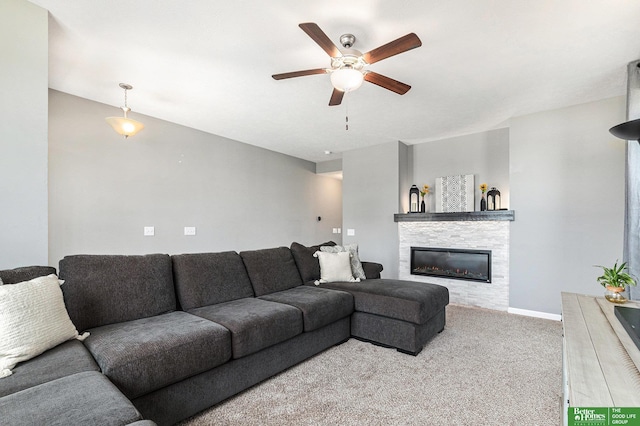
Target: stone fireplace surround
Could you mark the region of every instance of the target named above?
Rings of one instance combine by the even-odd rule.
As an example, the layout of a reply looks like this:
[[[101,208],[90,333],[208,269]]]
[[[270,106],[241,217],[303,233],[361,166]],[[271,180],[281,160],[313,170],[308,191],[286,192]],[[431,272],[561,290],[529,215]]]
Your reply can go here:
[[[509,307],[509,257],[510,223],[515,217],[513,210],[490,212],[448,213],[422,213],[396,214],[394,220],[398,222],[399,236],[399,279],[438,284],[449,288],[451,303],[507,311]],[[412,247],[434,247],[459,249],[492,250],[492,282],[488,283],[415,275],[410,274],[410,252]]]

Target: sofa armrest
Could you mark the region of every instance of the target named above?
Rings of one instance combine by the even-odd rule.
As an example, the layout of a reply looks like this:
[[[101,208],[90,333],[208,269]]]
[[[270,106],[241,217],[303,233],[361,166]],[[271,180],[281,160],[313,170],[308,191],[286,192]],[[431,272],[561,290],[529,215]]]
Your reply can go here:
[[[362,266],[364,270],[366,278],[369,279],[380,279],[380,274],[383,269],[383,265],[378,263],[362,261]]]

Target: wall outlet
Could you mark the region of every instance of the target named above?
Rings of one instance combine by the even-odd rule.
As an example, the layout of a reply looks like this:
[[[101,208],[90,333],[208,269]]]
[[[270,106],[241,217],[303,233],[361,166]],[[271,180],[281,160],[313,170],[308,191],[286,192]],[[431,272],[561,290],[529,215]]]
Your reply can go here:
[[[337,228],[333,228],[332,230],[333,234],[337,234],[338,233],[338,229]]]
[[[341,228],[337,228],[337,233],[340,234],[341,234]]]
[[[355,236],[355,229],[347,229],[347,236]]]
[[[153,226],[145,226],[143,231],[143,235],[146,236],[154,236],[155,234],[155,230]]]
[[[196,227],[184,227],[184,235],[187,236],[195,236],[196,234]]]

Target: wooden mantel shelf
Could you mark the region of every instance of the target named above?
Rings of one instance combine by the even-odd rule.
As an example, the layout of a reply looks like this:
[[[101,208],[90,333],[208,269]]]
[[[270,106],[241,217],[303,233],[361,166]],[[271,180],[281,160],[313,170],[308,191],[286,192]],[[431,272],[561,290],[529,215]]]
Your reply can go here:
[[[485,211],[463,212],[439,213],[416,213],[394,214],[394,222],[414,222],[437,221],[515,221],[515,211],[511,210],[499,210],[497,211]]]

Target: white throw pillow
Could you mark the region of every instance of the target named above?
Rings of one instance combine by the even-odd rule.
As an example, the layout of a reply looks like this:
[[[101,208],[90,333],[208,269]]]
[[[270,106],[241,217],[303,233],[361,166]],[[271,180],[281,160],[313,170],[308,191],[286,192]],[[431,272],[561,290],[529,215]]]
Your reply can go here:
[[[80,336],[68,315],[64,302],[59,280],[55,274],[46,276],[15,284],[0,285],[0,378],[9,376],[16,364],[30,359],[64,342],[75,338],[82,340],[87,337],[88,333]]]
[[[320,281],[315,281],[316,286],[321,283],[336,282],[359,282],[360,280],[353,277],[350,264],[350,254],[347,252],[331,253],[316,251],[314,256],[318,258],[320,267],[321,277]]]
[[[359,258],[358,249],[358,245],[355,243],[342,246],[337,245],[335,246],[321,246],[320,249],[323,252],[333,253],[344,252],[349,252],[351,256],[350,258],[351,270],[352,274],[355,278],[366,279],[365,273],[362,266],[361,262]]]

